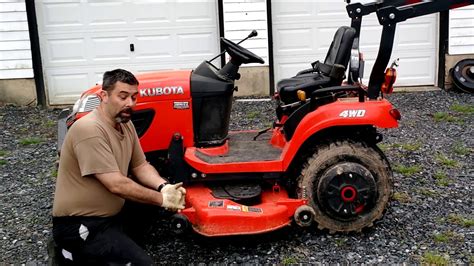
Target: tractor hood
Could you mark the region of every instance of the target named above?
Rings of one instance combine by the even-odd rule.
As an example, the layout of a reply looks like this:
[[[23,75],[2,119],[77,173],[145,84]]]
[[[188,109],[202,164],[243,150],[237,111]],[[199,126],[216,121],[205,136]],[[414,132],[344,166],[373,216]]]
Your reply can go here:
[[[191,98],[190,85],[191,70],[180,70],[178,71],[161,71],[135,75],[139,82],[137,104],[142,103],[159,101],[170,100],[183,100]],[[83,93],[81,97],[94,94],[98,95],[102,87],[101,85],[96,85]]]

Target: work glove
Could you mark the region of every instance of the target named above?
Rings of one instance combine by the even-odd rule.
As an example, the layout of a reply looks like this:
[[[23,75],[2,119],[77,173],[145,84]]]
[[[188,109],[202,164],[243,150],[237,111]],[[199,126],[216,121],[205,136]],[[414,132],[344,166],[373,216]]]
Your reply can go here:
[[[161,190],[161,192],[163,196],[163,200],[162,207],[163,207],[168,210],[172,211],[176,211],[181,210],[185,208],[185,198],[186,190],[182,187],[183,183],[181,181],[180,183],[174,184],[168,184],[164,186]]]

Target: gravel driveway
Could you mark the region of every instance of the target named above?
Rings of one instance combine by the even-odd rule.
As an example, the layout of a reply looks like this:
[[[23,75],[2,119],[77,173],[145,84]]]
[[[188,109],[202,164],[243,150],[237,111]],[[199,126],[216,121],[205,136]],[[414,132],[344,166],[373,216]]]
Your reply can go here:
[[[146,247],[158,263],[249,263],[253,264],[336,263],[451,263],[474,264],[474,213],[473,209],[474,167],[474,101],[473,95],[433,91],[435,92],[398,93],[390,96],[390,100],[403,113],[400,128],[383,131],[385,139],[380,146],[386,153],[394,169],[395,193],[385,217],[369,230],[355,234],[331,234],[314,229],[304,230],[292,227],[264,235],[216,238],[206,238],[193,234],[177,238],[166,230],[166,221],[158,221],[148,239]],[[7,106],[0,106],[0,238],[0,263],[47,263],[46,242],[51,233],[51,221],[50,216],[54,186],[56,153],[56,117],[60,111]],[[236,102],[233,109],[231,129],[255,129],[267,127],[273,119],[272,102]]]

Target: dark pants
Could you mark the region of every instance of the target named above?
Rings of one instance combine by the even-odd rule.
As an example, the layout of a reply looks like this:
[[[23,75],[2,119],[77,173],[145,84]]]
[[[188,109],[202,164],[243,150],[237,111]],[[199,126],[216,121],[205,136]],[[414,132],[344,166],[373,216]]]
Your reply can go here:
[[[133,265],[149,265],[153,264],[151,259],[142,248],[137,245],[133,240],[124,233],[120,216],[106,217],[53,217],[53,237],[60,253],[59,256],[62,257],[62,262],[66,264],[85,265],[96,265],[125,264],[130,263]]]

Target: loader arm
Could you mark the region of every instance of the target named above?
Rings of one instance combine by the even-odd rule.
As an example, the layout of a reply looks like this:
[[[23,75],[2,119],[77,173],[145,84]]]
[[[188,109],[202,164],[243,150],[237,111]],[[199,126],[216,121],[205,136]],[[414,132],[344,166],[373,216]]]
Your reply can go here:
[[[407,4],[403,5],[396,5],[401,1],[394,1],[395,3],[391,4],[391,1],[384,1],[378,6],[376,11],[379,22],[383,27],[382,35],[380,43],[379,50],[376,60],[371,73],[368,89],[368,97],[371,99],[377,99],[380,94],[382,84],[384,81],[384,73],[390,59],[392,52],[397,23],[416,17],[427,15],[474,4],[474,0],[433,0],[429,1],[421,1],[417,2],[413,1],[406,1]]]

